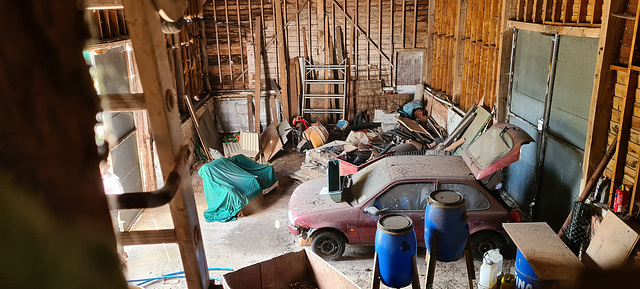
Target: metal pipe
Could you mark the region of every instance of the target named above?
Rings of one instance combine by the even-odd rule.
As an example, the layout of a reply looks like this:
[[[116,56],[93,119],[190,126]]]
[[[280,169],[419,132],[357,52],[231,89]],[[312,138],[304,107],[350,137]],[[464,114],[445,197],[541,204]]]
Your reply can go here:
[[[547,137],[546,135],[549,128],[549,122],[555,77],[557,62],[557,57],[559,42],[559,35],[555,33],[552,43],[553,46],[552,51],[552,55],[549,62],[549,70],[545,95],[544,111],[542,129],[539,135],[538,160],[536,170],[536,184],[534,197],[530,205],[531,217],[535,220],[539,206],[536,205],[540,196],[541,186],[543,179],[543,172],[547,141]]]

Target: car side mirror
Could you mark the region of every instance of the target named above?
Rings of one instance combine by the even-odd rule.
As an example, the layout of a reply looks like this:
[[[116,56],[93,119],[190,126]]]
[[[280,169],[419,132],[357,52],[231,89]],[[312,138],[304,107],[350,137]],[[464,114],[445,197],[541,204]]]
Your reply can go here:
[[[380,214],[380,210],[374,205],[373,205],[366,207],[364,210],[364,212],[370,214],[374,216],[378,216]]]

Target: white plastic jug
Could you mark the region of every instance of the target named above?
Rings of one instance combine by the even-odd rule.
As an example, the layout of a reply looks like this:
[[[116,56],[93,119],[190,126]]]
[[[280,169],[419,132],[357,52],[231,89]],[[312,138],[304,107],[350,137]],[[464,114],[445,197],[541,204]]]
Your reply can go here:
[[[483,263],[480,269],[480,275],[478,281],[478,289],[487,289],[492,288],[496,285],[498,278],[502,273],[502,263],[503,259],[498,249],[494,249],[486,252],[483,257]]]

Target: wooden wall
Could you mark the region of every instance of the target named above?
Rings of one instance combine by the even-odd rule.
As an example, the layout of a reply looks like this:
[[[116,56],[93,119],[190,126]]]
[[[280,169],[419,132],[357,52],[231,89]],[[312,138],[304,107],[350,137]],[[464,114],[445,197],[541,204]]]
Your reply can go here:
[[[633,204],[636,198],[637,190],[634,185],[638,183],[639,168],[638,161],[640,154],[640,102],[638,90],[640,54],[637,48],[636,40],[638,24],[635,17],[617,17],[618,25],[614,28],[615,36],[612,40],[615,44],[613,62],[609,68],[614,72],[612,77],[606,80],[611,83],[611,91],[613,95],[611,109],[611,119],[608,133],[607,146],[616,146],[617,152],[608,164],[604,175],[613,180],[616,188],[621,184],[627,185],[632,194],[631,199]],[[622,7],[620,11],[612,11],[612,15],[624,16],[629,15],[635,16],[638,12],[638,0],[628,0]],[[631,209],[631,213],[637,212],[637,204]],[[608,202],[612,205],[613,198]]]
[[[427,48],[427,24],[428,0],[406,0],[402,1],[380,0],[357,1],[353,0],[285,0],[282,5],[287,43],[288,58],[304,57],[306,52],[307,58],[318,64],[338,62],[341,58],[339,51],[346,57],[353,49],[352,65],[354,65],[351,75],[353,80],[382,80],[385,86],[391,86],[392,66],[395,51],[404,48]],[[205,19],[207,27],[209,65],[212,87],[221,90],[249,90],[254,88],[253,81],[253,55],[252,34],[255,18],[260,16],[263,22],[264,56],[262,75],[267,81],[261,82],[269,84],[269,79],[277,79],[279,67],[276,48],[274,8],[270,1],[252,0],[218,0],[205,3]],[[329,61],[325,52],[324,34],[326,30],[334,48]],[[318,7],[324,7],[324,14],[329,21],[325,30],[324,23],[318,23]],[[350,34],[355,28],[355,36],[352,42]]]

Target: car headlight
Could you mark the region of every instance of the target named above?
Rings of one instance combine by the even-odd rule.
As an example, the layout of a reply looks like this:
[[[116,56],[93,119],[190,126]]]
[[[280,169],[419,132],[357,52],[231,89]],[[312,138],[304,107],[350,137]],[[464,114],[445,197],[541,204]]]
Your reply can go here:
[[[291,226],[294,226],[294,220],[293,215],[291,210],[288,211],[288,216],[289,222]]]

